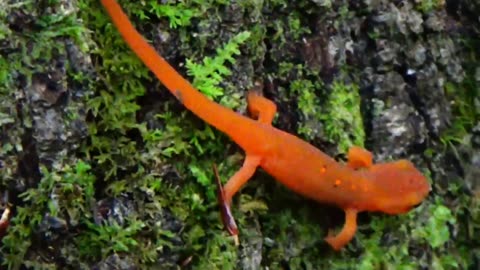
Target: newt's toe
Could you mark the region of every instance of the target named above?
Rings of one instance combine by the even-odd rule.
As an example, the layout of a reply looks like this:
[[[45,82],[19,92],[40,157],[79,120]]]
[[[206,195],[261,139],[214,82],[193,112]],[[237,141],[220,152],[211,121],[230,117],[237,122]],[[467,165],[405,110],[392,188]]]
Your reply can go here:
[[[328,236],[323,239],[335,250],[337,251],[341,248],[340,244],[339,246],[335,238],[336,237],[331,236]]]

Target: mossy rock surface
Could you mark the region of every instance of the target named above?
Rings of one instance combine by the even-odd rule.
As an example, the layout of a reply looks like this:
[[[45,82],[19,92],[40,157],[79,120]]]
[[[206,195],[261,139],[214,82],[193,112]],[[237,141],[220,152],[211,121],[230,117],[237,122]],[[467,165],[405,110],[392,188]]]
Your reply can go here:
[[[286,189],[260,169],[234,199],[233,210],[241,231],[241,246],[235,246],[222,227],[217,206],[212,164],[217,164],[223,182],[242,165],[243,153],[232,141],[185,110],[125,45],[98,0],[56,1],[3,1],[0,5],[0,188],[12,210],[12,218],[0,249],[1,267],[9,269],[408,269],[477,269],[480,255],[480,126],[479,5],[474,1],[290,1],[276,0],[119,1],[139,31],[174,67],[210,98],[242,114],[246,112],[245,92],[261,79],[265,86],[264,95],[278,105],[275,127],[297,135],[342,162],[350,145],[361,145],[373,152],[377,162],[408,157],[428,176],[433,188],[426,201],[408,214],[397,216],[363,212],[359,217],[359,229],[353,241],[340,252],[333,252],[323,240],[329,229],[339,229],[344,221],[342,211],[303,198]]]

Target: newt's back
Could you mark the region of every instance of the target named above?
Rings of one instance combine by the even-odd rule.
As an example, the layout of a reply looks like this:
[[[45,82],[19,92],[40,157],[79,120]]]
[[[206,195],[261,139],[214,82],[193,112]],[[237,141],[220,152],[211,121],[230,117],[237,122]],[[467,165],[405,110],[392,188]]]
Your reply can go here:
[[[266,171],[280,182],[296,192],[317,201],[333,204],[342,207],[364,204],[370,195],[365,193],[374,189],[373,185],[364,179],[360,179],[355,171],[346,167],[313,146],[295,136],[272,127],[272,131],[275,135],[268,153],[262,160],[260,166]]]

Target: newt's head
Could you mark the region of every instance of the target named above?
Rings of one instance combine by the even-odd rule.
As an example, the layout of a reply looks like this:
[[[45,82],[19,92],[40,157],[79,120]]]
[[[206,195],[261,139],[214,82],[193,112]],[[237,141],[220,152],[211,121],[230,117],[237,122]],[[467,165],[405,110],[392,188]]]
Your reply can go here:
[[[397,214],[406,212],[423,201],[430,191],[430,186],[425,176],[419,171],[415,167],[412,163],[406,160],[397,160],[399,161],[384,163],[374,164],[369,170],[375,185],[378,189],[378,193],[375,199],[375,209],[390,214]]]

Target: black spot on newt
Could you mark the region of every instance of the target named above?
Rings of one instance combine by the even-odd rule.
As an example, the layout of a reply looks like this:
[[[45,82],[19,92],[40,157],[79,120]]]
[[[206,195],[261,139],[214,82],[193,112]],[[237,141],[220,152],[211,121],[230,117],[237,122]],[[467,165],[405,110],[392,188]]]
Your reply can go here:
[[[177,99],[179,102],[183,104],[183,99],[182,94],[180,90],[175,90],[173,94],[174,94],[174,95]]]

